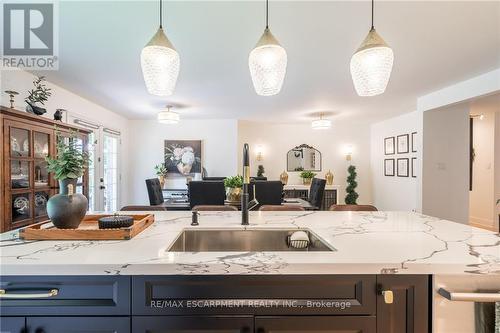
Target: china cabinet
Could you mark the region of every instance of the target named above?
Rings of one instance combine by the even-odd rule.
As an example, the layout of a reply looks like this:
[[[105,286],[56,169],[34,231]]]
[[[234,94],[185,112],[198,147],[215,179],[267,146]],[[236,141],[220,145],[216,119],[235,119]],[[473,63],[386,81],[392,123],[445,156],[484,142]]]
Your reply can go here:
[[[21,227],[47,219],[46,206],[49,197],[57,193],[58,189],[57,181],[47,172],[47,164],[44,157],[53,156],[56,152],[56,130],[68,141],[72,130],[76,132],[77,145],[82,149],[86,149],[89,131],[85,129],[80,128],[39,116],[1,106],[0,111],[1,130],[0,143],[2,150],[0,157],[0,176],[2,189],[0,193],[0,215],[2,219],[0,230],[2,232]],[[88,175],[86,174],[78,180],[77,191],[88,196]]]

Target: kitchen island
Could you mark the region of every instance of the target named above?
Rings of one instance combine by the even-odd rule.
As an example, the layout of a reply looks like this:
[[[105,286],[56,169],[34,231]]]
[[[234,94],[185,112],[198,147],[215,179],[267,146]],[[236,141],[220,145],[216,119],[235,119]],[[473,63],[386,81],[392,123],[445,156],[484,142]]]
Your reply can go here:
[[[250,226],[242,227],[239,212],[203,212],[199,217],[200,226],[191,226],[191,212],[155,212],[156,223],[130,241],[21,241],[15,232],[1,234],[1,288],[7,293],[33,293],[41,298],[3,298],[0,302],[4,324],[14,327],[44,327],[46,332],[64,332],[59,329],[73,325],[114,332],[338,332],[429,332],[431,328],[431,310],[434,297],[432,282],[435,276],[497,276],[500,282],[500,235],[491,232],[414,213],[400,212],[250,212]],[[185,229],[206,230],[266,230],[270,229],[303,230],[311,232],[330,247],[330,251],[188,252],[168,251]]]

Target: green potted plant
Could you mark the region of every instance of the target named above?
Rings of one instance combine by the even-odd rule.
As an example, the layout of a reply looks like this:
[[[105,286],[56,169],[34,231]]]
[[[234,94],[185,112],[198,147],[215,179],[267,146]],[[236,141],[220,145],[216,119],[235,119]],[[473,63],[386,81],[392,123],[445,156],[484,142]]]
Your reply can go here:
[[[155,172],[159,180],[162,189],[165,183],[165,179],[167,175],[167,169],[164,163],[162,163],[160,164],[155,165],[154,170],[155,168]]]
[[[303,184],[306,185],[310,185],[312,180],[315,176],[316,174],[311,171],[307,170],[303,170],[305,171],[301,171],[300,175],[299,175],[302,180]]]
[[[72,229],[77,228],[85,215],[88,205],[88,199],[82,194],[75,193],[78,178],[82,176],[88,166],[89,160],[89,155],[78,143],[75,132],[71,132],[69,138],[62,137],[57,131],[57,152],[55,157],[48,156],[45,159],[47,163],[47,170],[53,174],[55,179],[59,181],[60,193],[50,198],[47,203],[47,212],[50,219],[57,228],[66,229]]]
[[[224,185],[226,189],[226,197],[227,201],[232,202],[238,202],[242,199],[241,198],[243,183],[243,177],[239,175],[231,177],[228,177],[224,179]]]
[[[45,103],[51,95],[51,89],[47,87],[45,83],[46,81],[44,76],[39,76],[33,81],[34,89],[29,90],[27,98],[24,100],[28,104],[26,108],[26,112],[33,113],[39,115],[46,113],[46,109],[36,105],[39,104],[44,105]]]

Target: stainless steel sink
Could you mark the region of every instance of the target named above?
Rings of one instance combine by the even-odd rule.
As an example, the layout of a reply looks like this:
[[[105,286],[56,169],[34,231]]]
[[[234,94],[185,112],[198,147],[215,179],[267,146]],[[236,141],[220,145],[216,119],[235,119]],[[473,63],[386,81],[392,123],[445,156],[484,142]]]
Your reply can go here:
[[[306,229],[301,229],[308,234],[310,242],[309,247],[302,249],[297,249],[290,246],[288,240],[290,235],[297,230],[274,230],[270,229],[262,230],[241,230],[207,229],[203,230],[189,229],[183,231],[170,247],[168,252],[236,252],[285,251],[336,251],[331,247],[310,231]]]

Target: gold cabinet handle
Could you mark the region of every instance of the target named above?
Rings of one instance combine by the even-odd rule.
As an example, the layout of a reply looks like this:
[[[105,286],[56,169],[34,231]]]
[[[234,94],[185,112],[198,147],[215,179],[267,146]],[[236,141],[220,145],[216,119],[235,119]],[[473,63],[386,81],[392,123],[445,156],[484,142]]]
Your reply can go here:
[[[58,295],[58,289],[52,289],[45,293],[32,293],[28,294],[28,293],[17,294],[13,293],[9,293],[4,289],[0,289],[0,298],[21,299],[45,298],[48,298],[53,297]]]
[[[392,304],[394,300],[393,292],[390,290],[382,290],[381,293],[384,299],[384,302],[387,304]]]

